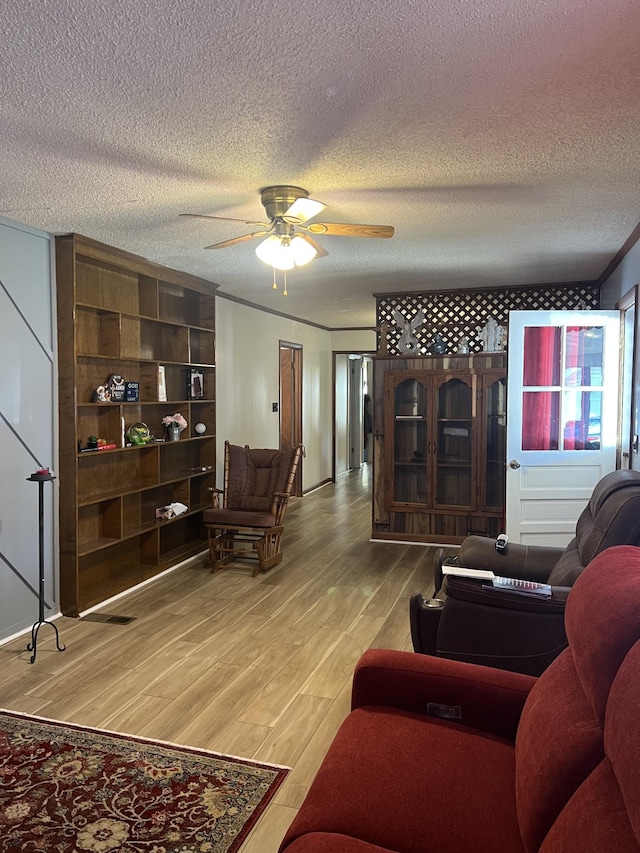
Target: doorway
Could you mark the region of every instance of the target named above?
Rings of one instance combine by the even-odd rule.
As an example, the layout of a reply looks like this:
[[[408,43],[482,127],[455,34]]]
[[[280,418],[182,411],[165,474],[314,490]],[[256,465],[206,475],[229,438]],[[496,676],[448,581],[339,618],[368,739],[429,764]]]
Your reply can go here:
[[[280,449],[289,449],[302,443],[302,346],[296,344],[280,341],[279,348],[279,374],[280,396],[279,443]],[[297,470],[292,489],[292,496],[302,496],[302,469],[303,459],[301,458]]]
[[[370,354],[364,353],[334,352],[334,428],[333,481],[371,461],[371,453],[367,441],[367,427],[372,421],[372,379],[373,362]]]

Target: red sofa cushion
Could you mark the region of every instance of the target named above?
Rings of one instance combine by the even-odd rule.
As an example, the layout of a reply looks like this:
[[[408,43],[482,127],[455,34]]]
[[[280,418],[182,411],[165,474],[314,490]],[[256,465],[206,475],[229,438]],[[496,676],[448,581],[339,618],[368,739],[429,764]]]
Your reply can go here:
[[[287,853],[326,853],[335,853],[339,851],[343,853],[397,853],[392,851],[349,836],[332,833],[319,832],[317,833],[310,833],[292,842],[287,849]]]
[[[512,742],[492,735],[417,714],[384,707],[367,707],[354,710],[342,725],[300,811],[287,837],[287,842],[306,833],[332,833],[354,837],[371,844],[401,853],[428,853],[445,849],[450,853],[493,853],[523,851],[516,819],[514,781],[514,748]],[[350,849],[336,844],[335,850]]]
[[[640,613],[640,548],[620,545],[603,552],[583,572],[569,596],[564,618],[569,646],[538,679],[524,707],[516,740],[516,791],[519,822],[526,851],[558,850],[569,851],[635,849],[633,830],[640,839],[640,740],[629,735],[637,732],[640,703]],[[597,845],[596,837],[622,843],[621,847]]]

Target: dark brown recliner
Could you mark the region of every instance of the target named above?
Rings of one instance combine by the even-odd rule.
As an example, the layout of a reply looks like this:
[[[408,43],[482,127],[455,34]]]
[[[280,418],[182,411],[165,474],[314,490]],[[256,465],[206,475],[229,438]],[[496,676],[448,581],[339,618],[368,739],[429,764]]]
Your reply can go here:
[[[487,582],[441,574],[445,553],[441,548],[436,554],[434,566],[436,593],[429,601],[416,592],[409,601],[412,642],[415,652],[480,664],[538,676],[567,645],[564,627],[564,612],[567,595],[578,576],[597,554],[614,545],[640,545],[640,471],[618,470],[604,476],[596,486],[589,502],[577,521],[575,538],[564,548],[508,544],[504,552],[497,552],[494,539],[470,535],[462,543],[457,561],[463,567],[492,570],[498,576],[522,579],[550,584],[552,588],[551,598],[542,598],[488,587]]]

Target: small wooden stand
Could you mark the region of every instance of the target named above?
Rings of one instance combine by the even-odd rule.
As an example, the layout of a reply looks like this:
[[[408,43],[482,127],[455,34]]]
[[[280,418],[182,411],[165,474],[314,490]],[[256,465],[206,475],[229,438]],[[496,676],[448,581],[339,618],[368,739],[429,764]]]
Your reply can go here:
[[[39,486],[39,617],[32,627],[31,636],[31,642],[27,646],[27,650],[32,652],[30,663],[34,663],[37,651],[37,639],[40,626],[47,623],[54,629],[56,640],[56,647],[58,651],[64,651],[66,646],[61,646],[57,626],[44,618],[45,603],[44,545],[44,483],[56,479],[47,469],[39,469],[26,480],[36,482]]]

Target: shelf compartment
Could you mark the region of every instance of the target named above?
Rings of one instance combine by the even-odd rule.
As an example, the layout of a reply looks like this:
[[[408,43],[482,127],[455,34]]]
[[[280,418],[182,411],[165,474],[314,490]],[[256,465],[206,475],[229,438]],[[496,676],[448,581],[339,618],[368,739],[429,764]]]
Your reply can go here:
[[[100,499],[106,499],[125,492],[132,488],[147,488],[155,486],[158,481],[158,447],[154,445],[149,447],[110,451],[96,451],[78,455],[77,487],[81,504],[90,503]]]
[[[157,370],[155,366],[133,360],[125,360],[113,358],[83,356],[78,358],[76,373],[76,395],[78,404],[89,403],[93,393],[99,385],[104,385],[111,375],[120,375],[125,382],[139,382],[140,399],[157,400]]]
[[[76,321],[75,325],[76,341],[76,352],[81,355],[97,355],[118,358],[120,354],[120,315],[106,310],[85,308],[79,305],[76,310]]]
[[[191,421],[189,423],[189,431],[192,436],[199,435],[193,431],[197,423],[204,423],[206,430],[203,437],[215,437],[216,413],[215,403],[210,400],[201,400],[203,401],[192,400],[190,403]],[[205,392],[207,388],[207,379],[205,373]]]
[[[127,358],[188,363],[188,328],[179,326],[173,326],[152,320],[123,316],[121,322],[121,355]]]
[[[472,501],[471,489],[472,479],[471,466],[459,467],[449,465],[445,467],[438,465],[436,502],[439,507],[448,506],[459,508],[467,507],[471,509]]]
[[[213,498],[211,489],[215,488],[216,484],[215,472],[204,472],[199,475],[194,475],[190,481],[190,507],[191,511],[195,512],[206,509],[211,508],[213,504]]]
[[[215,365],[215,337],[214,332],[191,328],[189,331],[189,350],[190,354],[189,361],[195,364],[204,364]]]
[[[129,536],[140,531],[148,530],[167,523],[166,521],[156,519],[156,509],[177,501],[189,506],[189,484],[187,480],[177,483],[165,484],[140,492],[123,496],[123,517],[124,535]]]
[[[101,502],[80,507],[78,511],[78,547],[81,554],[100,549],[121,539],[122,535],[122,505],[120,497]]]
[[[214,438],[207,440],[183,440],[175,442],[166,442],[162,447],[160,457],[160,481],[174,480],[191,476],[194,468],[210,465],[215,465],[215,443]]]
[[[395,500],[400,503],[407,503],[424,504],[427,499],[427,487],[426,470],[424,464],[407,464],[395,470],[395,475],[394,490]]]
[[[185,325],[200,325],[199,294],[184,287],[160,280],[158,286],[159,308],[159,317],[163,320],[173,323]]]
[[[76,298],[78,302],[118,312],[139,313],[139,289],[138,275],[119,266],[96,260],[87,256],[77,255],[76,260]]]
[[[138,276],[139,311],[136,313],[151,318],[156,318],[159,316],[158,309],[158,283],[157,278],[140,273]]]
[[[181,560],[193,555],[206,548],[206,537],[205,530],[200,513],[179,517],[173,522],[166,523],[159,529],[160,539],[160,560],[163,566],[173,565]]]
[[[190,377],[190,369],[183,365],[169,364],[165,366],[165,377],[167,397],[167,401],[187,401],[189,396],[188,392]]]
[[[148,579],[158,573],[159,542],[158,531],[153,530],[109,547],[81,556],[78,563],[79,599],[79,611],[99,603],[112,596],[124,591],[134,585]]]
[[[122,410],[125,418],[125,432],[133,423],[140,422],[145,423],[148,427],[152,435],[159,439],[164,438],[165,432],[165,428],[162,422],[163,417],[175,413],[170,403],[155,403],[150,403],[132,404],[127,406]]]
[[[92,436],[106,439],[108,443],[115,443],[119,449],[121,445],[121,421],[120,408],[117,404],[101,403],[88,404],[77,407],[77,441],[81,441],[83,446],[86,446],[88,438]],[[82,454],[82,457],[98,455],[104,456],[112,453],[112,449],[103,451],[92,451]]]

